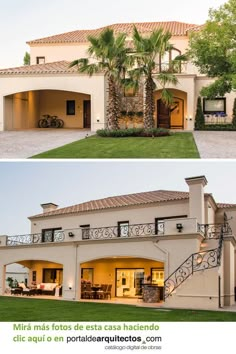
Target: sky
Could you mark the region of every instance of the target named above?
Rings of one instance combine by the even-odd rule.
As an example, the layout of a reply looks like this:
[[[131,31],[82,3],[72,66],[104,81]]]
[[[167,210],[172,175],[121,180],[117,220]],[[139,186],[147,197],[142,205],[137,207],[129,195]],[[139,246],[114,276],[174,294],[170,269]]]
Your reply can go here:
[[[188,187],[185,181],[186,177],[205,175],[208,181],[205,192],[212,193],[217,202],[236,203],[236,163],[229,160],[201,160],[197,161],[187,160],[117,160],[81,161],[40,161],[0,162],[0,190],[1,202],[0,225],[0,235],[16,235],[30,233],[30,224],[27,217],[43,212],[40,204],[52,202],[62,207],[68,206],[95,199],[118,195],[163,189],[170,190],[188,191]]]
[[[16,0],[1,1],[0,24],[0,43],[1,47],[0,60],[0,68],[8,68],[22,65],[25,52],[29,50],[29,46],[25,43],[30,40],[80,29],[89,29],[101,27],[114,23],[134,22],[177,21],[195,24],[202,24],[207,20],[209,8],[217,8],[226,2],[226,0],[206,0],[202,1],[178,0],[170,0],[166,1],[154,0],[136,1],[138,0],[121,0],[117,1],[105,0],[92,0],[88,1],[74,0],[26,0],[22,1]]]

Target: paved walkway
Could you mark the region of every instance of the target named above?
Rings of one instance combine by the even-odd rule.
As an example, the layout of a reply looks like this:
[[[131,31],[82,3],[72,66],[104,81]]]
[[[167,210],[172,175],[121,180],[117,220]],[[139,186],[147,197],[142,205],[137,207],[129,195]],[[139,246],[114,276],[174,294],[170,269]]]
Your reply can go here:
[[[194,131],[193,133],[198,150],[201,158],[224,159],[236,159],[236,131]]]
[[[8,131],[0,132],[0,159],[24,159],[40,153],[84,138],[88,135],[92,135],[91,130],[67,129],[33,129],[35,130],[13,131]]]

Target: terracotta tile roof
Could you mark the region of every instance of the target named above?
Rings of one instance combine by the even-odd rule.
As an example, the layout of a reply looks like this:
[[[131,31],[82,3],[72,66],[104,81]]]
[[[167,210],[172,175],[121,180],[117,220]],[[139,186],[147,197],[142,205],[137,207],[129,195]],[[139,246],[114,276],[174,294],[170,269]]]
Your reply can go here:
[[[162,190],[146,192],[125,195],[110,197],[97,200],[93,200],[79,204],[55,210],[32,216],[31,218],[35,218],[51,216],[86,212],[91,211],[101,210],[113,208],[117,208],[131,206],[135,206],[162,202],[183,200],[187,200],[189,197],[189,193],[187,192],[170,191]]]
[[[135,206],[151,204],[172,201],[189,200],[189,193],[180,191],[157,190],[157,191],[144,192],[110,197],[105,198],[86,202],[67,207],[56,209],[52,211],[39,214],[29,217],[29,219],[34,218],[42,218],[52,216],[70,214],[80,213],[94,211],[131,206]],[[218,208],[231,208],[236,207],[236,204],[216,203]],[[206,198],[212,196],[211,194],[205,193]]]
[[[223,208],[235,208],[236,206],[236,204],[232,204],[222,203],[217,203],[217,207],[221,209],[221,208],[225,209]]]
[[[150,32],[161,28],[165,31],[169,31],[174,36],[186,36],[188,31],[192,29],[197,29],[199,25],[173,21],[168,22],[150,22],[126,23],[114,24],[103,27],[97,29],[81,30],[77,30],[47,37],[33,40],[27,42],[28,44],[53,43],[84,43],[88,42],[87,37],[93,35],[91,36],[96,36],[100,34],[104,29],[109,28],[113,29],[115,33],[121,33],[132,34],[134,24],[141,33]]]
[[[59,61],[57,62],[42,64],[24,66],[13,68],[5,69],[1,69],[0,71],[0,75],[8,75],[31,74],[53,74],[72,73],[77,72],[77,68],[76,67],[70,68],[68,67],[70,63],[69,61]]]

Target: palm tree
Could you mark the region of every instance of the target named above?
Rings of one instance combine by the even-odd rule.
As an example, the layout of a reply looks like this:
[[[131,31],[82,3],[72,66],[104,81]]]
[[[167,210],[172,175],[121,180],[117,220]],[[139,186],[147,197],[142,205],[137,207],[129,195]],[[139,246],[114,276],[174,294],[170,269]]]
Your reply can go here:
[[[78,66],[78,71],[82,73],[86,73],[90,76],[100,72],[104,73],[108,81],[108,94],[107,117],[107,125],[108,129],[118,129],[118,119],[120,116],[120,92],[121,80],[124,76],[126,65],[128,48],[125,45],[126,34],[120,34],[115,37],[112,29],[106,28],[98,37],[90,36],[88,38],[90,45],[87,51],[91,58],[83,58],[73,61],[69,67]]]
[[[144,128],[149,129],[154,127],[154,122],[153,117],[155,108],[154,103],[154,91],[156,87],[156,82],[161,86],[162,90],[161,96],[163,101],[169,106],[172,102],[172,93],[166,89],[166,85],[170,83],[176,85],[178,81],[175,75],[170,72],[160,72],[159,67],[159,57],[161,57],[173,47],[169,42],[171,36],[170,32],[164,33],[162,29],[154,31],[148,36],[144,35],[142,36],[138,31],[136,27],[134,27],[133,37],[134,49],[133,57],[135,58],[136,64],[136,68],[130,71],[130,76],[137,79],[144,77]]]

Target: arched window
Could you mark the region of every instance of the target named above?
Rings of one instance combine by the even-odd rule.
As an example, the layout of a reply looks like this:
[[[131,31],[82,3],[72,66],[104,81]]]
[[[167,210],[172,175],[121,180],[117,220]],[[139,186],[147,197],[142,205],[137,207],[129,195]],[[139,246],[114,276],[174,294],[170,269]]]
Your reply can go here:
[[[180,72],[180,70],[181,66],[177,67],[178,68],[173,68],[173,61],[177,56],[181,55],[181,51],[175,48],[172,48],[172,49],[166,52],[165,53],[163,56],[159,56],[159,71],[162,72],[172,71],[176,72]]]

